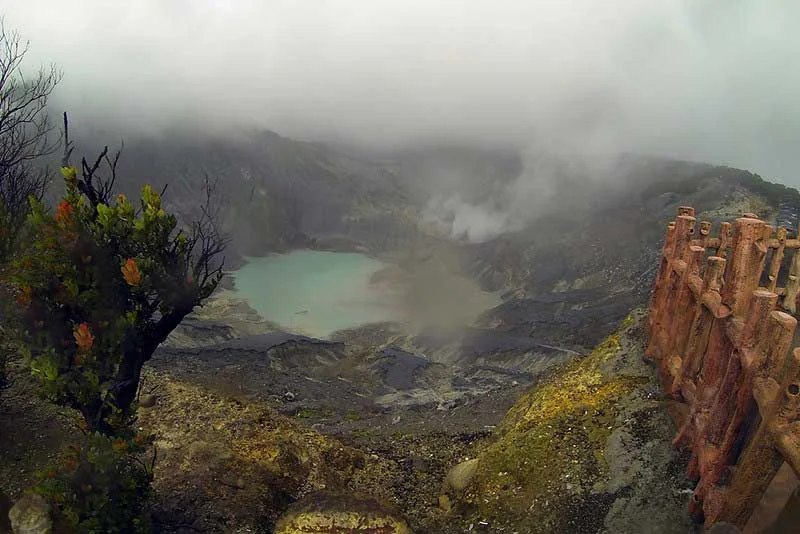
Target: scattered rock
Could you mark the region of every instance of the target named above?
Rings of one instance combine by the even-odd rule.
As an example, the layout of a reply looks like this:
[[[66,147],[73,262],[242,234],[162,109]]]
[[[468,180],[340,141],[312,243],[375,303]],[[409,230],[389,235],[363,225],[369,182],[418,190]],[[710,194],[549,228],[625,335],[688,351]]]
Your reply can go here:
[[[43,497],[37,494],[28,494],[23,497],[13,506],[8,514],[11,524],[12,530],[14,534],[51,534],[53,531],[53,523],[50,514],[50,507]]]
[[[451,504],[449,496],[445,494],[441,494],[438,499],[439,508],[445,512],[449,512],[451,508]]]
[[[430,468],[429,462],[425,459],[418,455],[415,454],[410,456],[409,460],[414,470],[421,472],[429,472]]]
[[[144,394],[140,396],[138,405],[142,408],[148,408],[153,407],[156,403],[156,399],[155,395],[149,394]]]
[[[472,481],[476,473],[478,466],[478,459],[472,459],[461,463],[452,468],[448,473],[446,477],[446,485],[451,489],[457,492],[461,492],[465,490]]]
[[[384,534],[412,534],[408,524],[394,513],[373,499],[323,493],[318,493],[309,496],[293,505],[281,518],[276,525],[275,534],[352,534],[380,532]]]
[[[290,391],[286,391],[283,396],[286,401],[289,402],[293,402],[296,398],[296,397],[294,393]]]

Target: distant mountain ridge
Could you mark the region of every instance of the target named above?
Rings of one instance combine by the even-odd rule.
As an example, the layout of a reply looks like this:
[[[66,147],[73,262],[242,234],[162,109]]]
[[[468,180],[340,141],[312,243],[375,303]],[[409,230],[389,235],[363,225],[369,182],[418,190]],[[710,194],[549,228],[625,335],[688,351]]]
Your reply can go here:
[[[485,289],[503,293],[505,302],[484,316],[482,324],[520,335],[581,347],[593,346],[631,310],[647,301],[664,227],[680,204],[696,206],[699,216],[717,222],[751,210],[767,220],[787,225],[795,233],[800,211],[800,193],[792,188],[768,182],[751,172],[726,167],[625,154],[600,166],[546,155],[532,157],[509,150],[473,149],[466,147],[431,147],[375,155],[349,153],[320,144],[291,140],[268,130],[221,137],[197,135],[128,140],[120,166],[120,188],[131,193],[145,183],[170,184],[164,202],[188,218],[195,214],[205,176],[216,179],[229,204],[227,223],[234,237],[233,255],[257,255],[304,247],[363,251],[399,262],[423,261],[432,254],[451,257],[450,266],[478,280]],[[431,199],[457,195],[464,205],[486,208],[488,213],[503,213],[510,201],[523,217],[515,227],[481,243],[470,243],[422,224],[431,211]],[[551,180],[537,182],[540,170]],[[440,222],[450,224],[446,213]]]

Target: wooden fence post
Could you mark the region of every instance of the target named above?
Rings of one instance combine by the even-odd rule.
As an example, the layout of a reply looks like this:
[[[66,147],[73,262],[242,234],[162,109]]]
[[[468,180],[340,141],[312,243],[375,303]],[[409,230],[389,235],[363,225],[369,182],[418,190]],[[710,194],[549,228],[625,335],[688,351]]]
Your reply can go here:
[[[658,337],[659,323],[659,317],[663,309],[663,302],[666,297],[666,285],[671,267],[670,262],[672,255],[674,236],[675,222],[670,222],[667,226],[664,243],[661,254],[659,268],[656,277],[648,311],[648,320],[650,343],[645,351],[645,355],[653,360],[656,355],[656,350],[655,341]]]
[[[793,255],[788,277],[784,298],[782,302],[784,308],[794,314],[797,310],[797,299],[800,294],[800,249],[795,249]],[[798,228],[798,238],[800,238],[800,228]]]
[[[728,314],[728,310],[721,302],[720,292],[726,263],[724,258],[712,256],[707,259],[707,265],[704,275],[703,286],[698,307],[684,351],[685,359],[682,365],[681,395],[691,406],[690,414],[684,422],[674,440],[675,446],[682,446],[689,442],[693,442],[695,433],[695,423],[701,404],[698,400],[698,394],[703,385],[700,381],[700,374],[704,364],[712,327],[716,320],[724,319]]]
[[[655,308],[655,317],[651,329],[651,342],[646,352],[648,356],[654,359],[660,369],[664,372],[669,355],[664,353],[667,348],[667,337],[674,319],[670,311],[674,309],[678,295],[681,289],[680,281],[687,265],[684,256],[688,249],[694,229],[695,217],[688,215],[678,215],[673,229],[667,231],[670,238],[669,248],[665,248],[666,272],[653,304]],[[678,209],[680,213],[687,208],[683,207]]]
[[[689,410],[676,410],[672,417],[681,425],[673,444],[688,447],[692,454],[688,469],[689,477],[699,480],[689,504],[690,514],[709,525],[724,520],[743,527],[783,460],[800,476],[800,348],[785,359],[793,342],[797,319],[777,309],[779,299],[784,309],[795,312],[800,298],[800,236],[790,240],[785,228],[774,229],[751,212],[731,223],[721,224],[718,238],[710,237],[711,224],[703,220],[694,239],[695,211],[681,206],[675,221],[668,226],[650,308],[650,340],[646,354],[656,362],[666,395],[686,402]],[[786,289],[777,287],[787,248],[794,251]],[[769,249],[773,250],[764,288],[759,288]],[[701,278],[699,269],[708,248],[714,251]]]
[[[666,395],[674,397],[679,394],[682,376],[683,362],[686,357],[684,350],[694,323],[695,315],[700,311],[696,305],[701,301],[702,282],[699,276],[699,270],[700,264],[704,257],[705,251],[704,247],[691,245],[687,255],[688,259],[678,282],[679,286],[677,293],[672,303],[673,307],[668,312],[673,318],[672,326],[667,333],[667,343],[664,349],[668,356],[662,367]]]
[[[785,459],[782,449],[798,430],[796,420],[800,414],[800,349],[795,349],[787,365],[784,379],[779,382],[773,377],[759,378],[754,379],[754,395],[761,417],[761,421],[755,434],[740,457],[727,490],[716,495],[714,506],[710,506],[712,514],[707,515],[707,520],[729,521],[742,529]],[[719,512],[713,513],[716,508]]]
[[[767,247],[763,240],[763,234],[766,223],[758,219],[742,217],[736,220],[730,261],[722,290],[722,301],[731,308],[734,317],[741,317],[745,315],[754,290],[758,287],[767,251]]]

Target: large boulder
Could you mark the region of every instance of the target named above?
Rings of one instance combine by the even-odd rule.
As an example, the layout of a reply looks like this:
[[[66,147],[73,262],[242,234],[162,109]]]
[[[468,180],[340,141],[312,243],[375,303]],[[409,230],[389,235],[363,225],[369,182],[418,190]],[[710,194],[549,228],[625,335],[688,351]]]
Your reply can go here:
[[[20,499],[11,509],[8,514],[12,530],[14,534],[51,534],[53,531],[53,523],[50,512],[50,507],[43,497],[37,494],[28,494]]]
[[[471,483],[477,471],[478,465],[478,459],[470,459],[454,466],[448,473],[446,477],[446,487],[456,492],[463,492]]]
[[[318,493],[309,496],[296,503],[290,509],[278,522],[275,530],[275,534],[372,534],[378,532],[385,534],[413,534],[405,521],[392,511],[373,499],[326,493]]]

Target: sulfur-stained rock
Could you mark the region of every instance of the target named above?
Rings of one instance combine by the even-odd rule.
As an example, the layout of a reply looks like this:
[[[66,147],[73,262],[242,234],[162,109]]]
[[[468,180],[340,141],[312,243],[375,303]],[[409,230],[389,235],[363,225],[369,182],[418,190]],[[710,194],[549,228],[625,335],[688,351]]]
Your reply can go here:
[[[53,524],[50,513],[50,507],[42,496],[35,494],[28,494],[20,499],[11,509],[8,514],[11,524],[12,530],[14,534],[49,534],[53,532]]]
[[[149,408],[153,407],[156,403],[156,399],[155,395],[149,394],[142,394],[139,400],[138,406],[141,408]]]
[[[446,483],[447,487],[457,492],[462,492],[470,485],[478,469],[478,459],[472,459],[461,463],[452,468],[448,473],[446,477]]]
[[[493,531],[538,533],[571,532],[643,532],[665,534],[691,532],[693,528],[682,492],[687,484],[671,443],[674,428],[659,403],[649,392],[659,384],[652,370],[643,360],[645,338],[642,326],[644,314],[638,310],[624,321],[619,330],[600,344],[589,354],[566,364],[538,383],[515,403],[498,426],[494,440],[475,451],[479,462],[471,482],[462,494],[450,496],[462,526],[491,524]]]
[[[316,493],[296,502],[278,522],[275,530],[275,534],[413,534],[406,522],[396,514],[373,499],[325,493]]]

